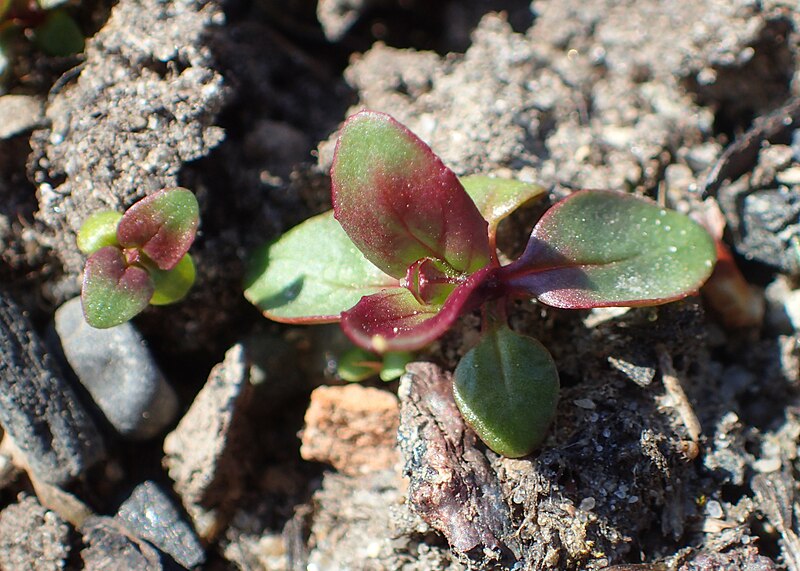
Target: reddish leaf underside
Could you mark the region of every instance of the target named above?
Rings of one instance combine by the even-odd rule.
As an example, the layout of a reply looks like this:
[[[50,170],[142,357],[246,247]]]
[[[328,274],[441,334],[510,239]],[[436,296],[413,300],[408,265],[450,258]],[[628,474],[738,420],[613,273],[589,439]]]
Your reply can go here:
[[[408,289],[400,287],[385,290],[363,298],[351,309],[342,313],[341,325],[344,332],[358,346],[380,353],[388,351],[412,351],[422,348],[443,334],[463,312],[472,309],[482,301],[478,289],[496,268],[486,267],[475,273],[453,291],[442,305],[428,305],[420,303]]]
[[[154,292],[154,284],[148,273],[138,266],[128,266],[121,249],[111,246],[106,246],[97,251],[88,258],[85,268],[81,296],[84,315],[88,324],[97,328],[107,328],[126,322],[139,313],[147,306]]]
[[[631,195],[605,191],[580,191],[559,202],[544,215],[534,229],[525,252],[518,260],[500,269],[499,278],[511,294],[534,296],[546,304],[564,308],[651,305],[679,299],[696,291],[709,276],[715,261],[714,242],[705,230],[686,216],[663,208],[652,201]]]
[[[443,260],[459,273],[472,273],[489,263],[490,252],[487,234],[487,224],[453,172],[443,164],[427,145],[407,129],[386,114],[364,111],[350,117],[342,128],[337,144],[331,171],[333,204],[336,217],[350,238],[366,258],[387,274],[399,279],[405,276],[407,267],[419,259],[428,257]]]
[[[174,268],[187,252],[194,240],[199,221],[199,208],[196,198],[190,191],[180,188],[173,188],[159,191],[137,202],[127,210],[120,221],[117,231],[118,242],[124,247],[133,247],[141,249],[162,271]]]

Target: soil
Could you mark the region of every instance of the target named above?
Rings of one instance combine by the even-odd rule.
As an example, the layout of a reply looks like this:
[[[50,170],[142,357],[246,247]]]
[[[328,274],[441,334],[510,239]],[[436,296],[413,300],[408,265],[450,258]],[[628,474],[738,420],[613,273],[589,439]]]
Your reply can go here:
[[[197,285],[179,305],[148,309],[134,321],[182,402],[171,431],[147,442],[129,443],[106,431],[107,459],[66,486],[42,483],[0,445],[0,565],[4,569],[100,569],[116,548],[142,568],[180,568],[180,555],[110,518],[135,486],[152,480],[168,491],[203,542],[202,569],[287,570],[745,570],[800,569],[800,504],[798,500],[800,405],[800,7],[791,0],[557,0],[317,0],[119,0],[114,6],[88,0],[70,8],[89,37],[84,55],[51,59],[22,44],[0,94],[0,284],[44,337],[57,307],[79,293],[83,260],[74,238],[84,218],[98,209],[122,209],[160,188],[182,184],[196,193],[201,206],[201,232],[192,250],[198,269]],[[539,183],[549,190],[544,204],[523,208],[501,228],[500,245],[508,256],[519,252],[542,209],[577,188],[604,188],[645,195],[706,221],[716,212],[717,227],[751,289],[742,290],[754,312],[699,296],[652,309],[565,311],[517,301],[510,325],[541,340],[555,358],[563,384],[557,418],[543,447],[527,458],[508,460],[488,451],[454,413],[448,375],[477,338],[478,318],[471,316],[421,354],[401,382],[347,386],[335,377],[335,356],[346,344],[336,326],[301,327],[271,324],[243,298],[241,285],[250,251],[330,204],[328,171],[337,128],[348,114],[363,107],[388,112],[425,140],[457,174],[486,173]]]

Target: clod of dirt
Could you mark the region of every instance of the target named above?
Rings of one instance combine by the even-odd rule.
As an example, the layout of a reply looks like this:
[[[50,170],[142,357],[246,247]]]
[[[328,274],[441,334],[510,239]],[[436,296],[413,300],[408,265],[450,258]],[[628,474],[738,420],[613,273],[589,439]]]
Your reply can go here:
[[[0,514],[0,569],[33,569],[37,571],[49,569],[63,569],[70,551],[70,528],[59,516],[41,506],[34,496],[21,494],[17,502],[5,508]]]
[[[87,43],[85,64],[74,70],[76,78],[54,93],[45,109],[50,128],[35,132],[31,140],[33,152],[29,167],[38,188],[39,210],[36,217],[46,229],[40,239],[52,249],[65,268],[64,292],[52,292],[59,301],[75,294],[84,259],[75,245],[75,234],[89,214],[101,209],[122,210],[137,200],[164,187],[177,186],[179,172],[184,162],[201,158],[223,139],[223,131],[213,123],[226,98],[221,76],[213,69],[212,57],[202,38],[225,20],[217,4],[184,0],[166,4],[153,0],[134,0],[116,4],[106,25]]]
[[[353,476],[369,472],[387,469],[395,465],[399,459],[396,448],[396,437],[399,421],[398,398],[387,391],[353,384],[340,387],[319,387],[312,392],[310,404],[306,412],[300,454],[306,460],[330,464],[341,473]]]
[[[242,416],[251,391],[248,360],[243,347],[237,344],[227,352],[224,361],[213,368],[206,383],[174,431],[165,437],[163,462],[175,484],[175,488],[202,539],[211,539],[223,529],[232,504],[242,494],[242,481],[247,469],[242,460],[247,457],[242,448],[245,436],[242,432]]]
[[[42,342],[33,330],[33,325],[19,307],[4,294],[0,293],[0,423],[7,434],[22,453],[29,468],[44,482],[57,485],[63,485],[75,479],[96,463],[105,458],[106,452],[102,437],[70,384],[66,381]]]

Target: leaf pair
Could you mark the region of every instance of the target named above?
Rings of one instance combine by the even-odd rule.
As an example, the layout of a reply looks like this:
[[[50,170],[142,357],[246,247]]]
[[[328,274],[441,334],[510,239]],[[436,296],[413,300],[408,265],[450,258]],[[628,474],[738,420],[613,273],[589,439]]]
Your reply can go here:
[[[78,235],[78,248],[89,256],[85,267],[81,297],[85,318],[90,325],[99,328],[113,327],[131,319],[149,304],[160,305],[174,302],[185,296],[195,279],[194,263],[187,253],[194,239],[199,221],[199,208],[195,196],[186,189],[174,188],[160,191],[140,200],[122,215],[110,211],[98,212],[87,219]]]

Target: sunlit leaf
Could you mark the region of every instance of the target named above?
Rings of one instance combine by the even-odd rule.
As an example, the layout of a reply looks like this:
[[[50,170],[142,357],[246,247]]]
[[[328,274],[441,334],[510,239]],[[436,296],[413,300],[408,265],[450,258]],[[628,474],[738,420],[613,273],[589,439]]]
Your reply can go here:
[[[364,111],[350,117],[342,129],[337,143],[332,169],[332,196],[336,218],[364,256],[389,275],[402,279],[411,263],[426,257],[444,261],[460,274],[474,272],[488,263],[490,255],[487,233],[487,224],[453,172],[413,133],[385,114]]]
[[[714,242],[703,228],[684,215],[663,208],[649,200],[622,193],[602,191],[580,191],[568,197],[546,212],[534,229],[525,252],[518,260],[501,269],[499,276],[511,294],[534,296],[547,305],[565,308],[652,305],[682,298],[696,291],[711,273],[716,258]]]
[[[139,313],[148,305],[154,290],[153,282],[145,270],[137,266],[128,266],[121,250],[111,245],[97,251],[88,258],[85,268],[81,296],[84,315],[88,324],[97,328],[108,328],[124,323]]]
[[[155,288],[153,295],[149,303],[152,305],[164,305],[174,303],[183,299],[191,288],[195,281],[196,275],[196,270],[192,257],[187,253],[175,267],[170,270],[160,270],[156,268],[148,269],[153,280]]]
[[[113,211],[101,211],[93,214],[86,219],[80,229],[77,236],[77,246],[82,253],[89,255],[106,246],[118,246],[117,237],[117,226],[123,214]]]
[[[116,235],[121,246],[140,248],[161,270],[168,270],[174,267],[188,251],[194,239],[199,222],[199,207],[194,194],[184,188],[173,188],[160,191],[148,196],[136,203],[127,210],[119,223]]]
[[[510,457],[520,457],[528,454],[541,444],[554,416],[558,399],[559,381],[556,366],[548,351],[536,340],[515,333],[505,326],[500,326],[482,335],[479,343],[462,358],[454,373],[454,398],[465,420],[488,446],[497,453]]]
[[[277,240],[256,252],[251,259],[245,284],[245,297],[272,319],[285,322],[337,321],[341,312],[354,306],[362,297],[374,294],[387,287],[397,287],[398,281],[382,272],[365,258],[355,246],[329,211],[309,219],[292,229]]]
[[[483,175],[472,175],[459,178],[462,184],[470,197],[476,205],[489,226],[488,230],[490,235],[494,235],[500,222],[525,203],[531,200],[539,198],[545,194],[545,189],[541,186],[516,180],[491,177]]]
[[[427,305],[419,302],[410,291],[404,288],[388,289],[362,299],[351,309],[342,313],[342,329],[354,343],[363,348],[382,353],[389,351],[412,351],[423,347],[444,333],[464,311],[472,309],[482,300],[479,294],[480,287],[495,268],[487,267],[477,272],[452,292],[443,305]]]

